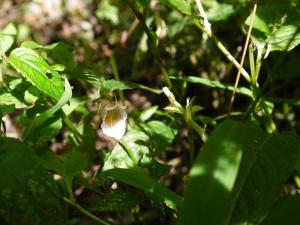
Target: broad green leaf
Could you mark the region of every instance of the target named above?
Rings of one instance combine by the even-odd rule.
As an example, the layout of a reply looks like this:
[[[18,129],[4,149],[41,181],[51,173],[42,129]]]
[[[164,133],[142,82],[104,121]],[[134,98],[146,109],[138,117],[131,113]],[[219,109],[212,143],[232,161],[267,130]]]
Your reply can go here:
[[[64,177],[66,181],[67,186],[70,192],[72,186],[72,182],[74,178],[80,171],[84,169],[87,163],[87,155],[84,153],[80,151],[75,149],[68,151],[68,152],[61,155],[57,155],[52,151],[51,150],[46,148],[47,149],[41,149],[38,153],[39,159],[47,169],[51,170]]]
[[[257,132],[255,128],[248,127],[236,122],[230,121],[226,121],[218,126],[212,133],[208,139],[207,143],[202,148],[189,174],[189,180],[185,191],[183,207],[179,219],[179,224],[184,224],[197,225],[202,223],[208,225],[218,225],[227,224],[234,206],[234,200],[231,195],[239,170],[243,154],[243,151],[254,151],[255,147],[253,144],[256,136],[263,132]]]
[[[300,196],[291,196],[279,200],[274,207],[270,213],[263,221],[260,225],[293,225],[300,224],[299,207],[300,209]]]
[[[185,193],[185,198],[182,210],[180,216],[180,224],[205,224],[209,225],[246,224],[258,224],[266,215],[280,195],[284,182],[289,176],[295,165],[296,160],[299,155],[298,151],[299,143],[295,134],[269,135],[259,128],[249,124],[231,121],[225,121],[218,126],[212,133],[207,142],[203,147],[198,156],[193,166],[189,175],[189,180]]]
[[[260,223],[270,211],[274,204],[279,198],[282,192],[284,183],[290,176],[295,167],[296,162],[299,158],[299,147],[300,145],[298,136],[291,132],[282,134],[268,135],[265,137],[264,141],[260,143],[256,151],[256,159],[251,168],[243,185],[239,183],[246,174],[244,170],[241,170],[237,183],[236,188],[241,188],[240,196],[237,202],[231,224],[253,224]]]
[[[115,169],[108,170],[102,173],[102,175],[127,184],[143,190],[148,196],[154,200],[164,203],[169,207],[173,209],[178,210],[182,203],[182,197],[181,197],[175,193],[164,187],[156,181],[152,179],[141,169],[121,169],[117,168]]]
[[[31,149],[17,139],[9,138],[0,138],[0,169],[2,174],[0,178],[0,216],[2,224],[35,225],[54,225],[52,224],[62,225],[67,223],[67,218],[68,214],[67,209],[62,199],[63,197],[51,177],[43,166],[41,165]]]
[[[165,3],[169,5],[175,9],[181,12],[182,13],[189,15],[191,15],[191,9],[188,3],[184,0],[160,0],[160,2]]]
[[[160,165],[155,161],[154,157],[164,150],[167,146],[171,144],[177,133],[176,130],[169,127],[163,123],[159,121],[150,121],[150,122],[137,126],[130,128],[121,140],[119,144],[116,145],[111,153],[105,161],[103,168],[103,170],[107,170],[113,168],[131,168],[141,164],[141,166],[148,169],[151,174],[160,176],[164,174],[159,173],[155,174],[155,172],[160,171],[165,171],[165,165]]]
[[[65,91],[57,103],[53,106],[34,118],[31,124],[24,134],[23,137],[25,139],[33,132],[40,126],[55,113],[59,110],[69,101],[72,96],[72,92],[71,87],[67,79],[65,79]]]
[[[40,90],[46,94],[52,97],[57,100],[60,98],[63,92],[63,83],[59,74],[49,66],[39,54],[33,50],[25,48],[17,48],[12,51],[8,59],[9,64],[13,67],[19,72],[30,82]],[[52,78],[47,77],[51,73]]]
[[[103,81],[100,89],[101,95],[101,96],[105,96],[108,93],[117,90],[124,90],[137,88],[145,90],[152,92],[156,94],[160,94],[161,92],[161,90],[152,88],[139,84],[132,82],[126,81],[110,80],[106,80],[104,81]]]
[[[214,88],[223,89],[231,91],[235,90],[234,89],[234,87],[228,84],[221,83],[220,81],[216,81],[210,80],[204,78],[193,76],[188,76],[181,78],[175,77],[171,77],[171,79],[180,80],[184,80],[191,83],[201,84],[206,86]],[[237,93],[242,94],[251,98],[253,98],[253,94],[251,90],[247,88],[243,87],[238,87],[236,90]]]
[[[255,44],[259,49],[263,49],[273,51],[279,50],[282,51],[286,50],[289,51],[296,47],[300,42],[300,28],[299,21],[300,11],[299,13],[300,6],[298,1],[293,0],[279,1],[273,0],[269,0],[258,4],[257,12],[253,24],[252,39]],[[246,26],[249,26],[250,20],[250,15],[245,22]]]

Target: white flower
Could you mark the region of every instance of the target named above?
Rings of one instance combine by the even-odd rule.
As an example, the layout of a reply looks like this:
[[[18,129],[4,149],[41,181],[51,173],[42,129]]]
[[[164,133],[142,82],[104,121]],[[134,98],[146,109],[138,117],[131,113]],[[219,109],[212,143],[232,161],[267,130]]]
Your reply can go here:
[[[101,128],[104,134],[108,136],[112,137],[118,140],[120,140],[124,135],[126,131],[126,124],[127,114],[125,110],[126,107],[121,104],[117,102],[114,104],[106,102],[104,104],[103,113],[103,117],[101,125]]]

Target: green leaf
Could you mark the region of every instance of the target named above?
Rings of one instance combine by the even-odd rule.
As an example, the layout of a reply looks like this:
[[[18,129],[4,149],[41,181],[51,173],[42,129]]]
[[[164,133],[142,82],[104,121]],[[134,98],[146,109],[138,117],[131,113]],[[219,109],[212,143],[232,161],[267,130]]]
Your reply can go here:
[[[26,78],[30,82],[40,90],[46,94],[52,97],[57,100],[60,98],[63,92],[63,84],[60,75],[47,64],[44,60],[38,53],[33,50],[25,48],[18,48],[13,50],[10,54],[8,61],[11,66],[12,66]],[[50,78],[46,75],[50,73],[53,76]]]
[[[194,164],[189,175],[189,180],[185,193],[183,208],[180,214],[180,224],[192,224],[222,225],[233,224],[258,224],[266,215],[280,195],[284,181],[288,178],[295,165],[296,160],[299,156],[298,150],[299,146],[299,142],[295,134],[269,135],[259,128],[252,125],[228,120],[222,123],[213,131],[207,142],[203,147]]]
[[[299,9],[300,9],[299,2],[294,0],[280,1],[272,0],[265,1],[261,4],[258,4],[257,12],[253,24],[252,39],[255,44],[259,49],[263,49],[273,51],[279,50],[282,51],[286,50],[289,51],[296,47],[300,42],[300,31],[299,18],[300,14]],[[246,28],[249,26],[250,20],[250,15],[245,22]]]
[[[1,222],[5,224],[32,225],[54,225],[52,224],[62,225],[67,223],[67,209],[62,199],[63,197],[51,177],[42,165],[41,165],[31,149],[18,140],[11,138],[0,138],[0,169],[2,174],[0,178],[0,214]]]
[[[114,169],[108,170],[102,173],[102,175],[127,184],[143,190],[148,196],[154,200],[164,203],[169,207],[176,210],[180,208],[182,201],[182,197],[181,197],[175,193],[164,187],[156,181],[150,178],[143,170],[139,169],[122,169],[116,168],[118,169]]]
[[[225,225],[229,218],[232,209],[234,205],[234,201],[231,201],[231,193],[233,190],[235,181],[237,177],[243,153],[243,146],[252,150],[251,139],[256,136],[256,131],[250,128],[244,129],[239,123],[231,121],[226,121],[218,126],[212,133],[206,143],[201,150],[190,172],[187,187],[185,191],[183,207],[181,213],[180,213],[179,224],[184,224],[197,225],[202,223],[208,225]],[[238,139],[233,138],[238,134]],[[214,212],[214,216],[212,218],[212,212]]]
[[[71,87],[67,79],[65,79],[65,91],[59,100],[56,105],[53,106],[34,118],[31,124],[24,134],[23,136],[24,140],[33,132],[40,126],[55,113],[59,110],[69,101],[72,96],[72,92]]]
[[[88,210],[92,212],[96,211],[105,212],[115,212],[122,211],[131,210],[141,203],[142,200],[144,200],[142,196],[135,193],[123,191],[124,190],[116,192],[110,193],[104,196],[100,203],[98,201],[97,206],[95,206],[88,209]]]
[[[243,224],[246,222],[250,224],[260,223],[270,211],[274,204],[279,198],[282,192],[284,183],[291,175],[295,167],[296,162],[299,158],[299,147],[300,145],[298,136],[292,132],[280,134],[266,135],[264,140],[259,142],[260,143],[256,151],[256,159],[246,176],[245,170],[240,170],[241,173],[237,181],[236,189],[237,188],[243,187],[236,205],[231,224]],[[247,178],[244,183],[244,186],[241,182],[243,178]]]
[[[263,221],[260,225],[293,225],[300,224],[299,207],[300,209],[300,196],[293,196],[285,198],[284,198],[277,202],[275,206],[270,213]]]
[[[108,93],[117,90],[124,90],[137,88],[145,90],[152,92],[156,94],[160,94],[161,92],[161,90],[160,89],[156,89],[150,88],[146,86],[132,82],[126,81],[121,81],[115,80],[111,79],[113,80],[107,80],[103,81],[101,86],[100,93],[101,91],[101,96],[105,96]]]
[[[151,168],[156,170],[159,165],[155,163],[154,156],[159,154],[163,150],[171,143],[177,134],[176,130],[169,127],[163,123],[159,121],[150,121],[150,122],[137,126],[130,128],[121,140],[120,143],[115,146],[113,150],[109,156],[105,161],[103,168],[103,170],[107,170],[113,168],[130,168],[142,164],[142,166],[151,170]],[[152,149],[150,154],[150,148]]]
[[[17,34],[17,31],[15,27],[12,23],[9,23],[0,33],[0,58],[2,53],[3,54],[9,50],[13,44],[15,39],[15,35]]]
[[[60,175],[64,177],[66,181],[67,186],[71,191],[72,183],[72,182],[74,178],[80,171],[84,169],[87,163],[87,155],[84,153],[80,151],[75,149],[61,155],[57,155],[52,151],[49,149],[42,149],[42,150],[38,152],[39,159],[46,168],[55,172]]]
[[[15,109],[15,105],[13,104],[9,105],[0,105],[0,121],[1,119],[1,118],[5,116],[5,115],[14,111]]]
[[[160,0],[160,2],[165,3],[169,5],[173,8],[179,11],[184,14],[191,15],[191,9],[188,3],[184,0]]]
[[[203,2],[204,7],[208,8],[208,10],[206,10],[206,13],[209,21],[211,22],[215,22],[222,21],[227,19],[232,15],[233,15],[235,11],[233,6],[232,4],[222,3],[219,2],[214,0],[212,1],[206,1],[208,0],[204,1]]]
[[[171,79],[179,80],[183,80],[192,83],[201,84],[206,86],[214,88],[223,89],[231,91],[235,90],[234,89],[234,87],[228,84],[225,84],[218,81],[209,80],[204,78],[193,76],[186,76],[182,78],[175,77],[171,77]],[[251,98],[253,98],[253,94],[251,90],[247,88],[243,87],[238,87],[236,91],[237,93],[242,94]]]
[[[153,114],[155,114],[158,108],[158,106],[154,106],[150,107],[145,110],[140,114],[139,119],[140,121],[144,122],[150,118]]]
[[[62,119],[61,119],[59,114],[57,114],[52,117],[46,120],[43,124],[38,130],[38,132],[33,132],[27,137],[26,142],[27,144],[33,148],[38,150],[43,148],[48,145],[49,141],[59,133],[62,128]]]
[[[111,4],[109,0],[102,0],[99,4],[96,12],[96,16],[100,19],[106,19],[110,21],[115,24],[117,24],[119,21],[118,14],[119,12],[119,8]]]
[[[26,90],[24,95],[24,99],[26,103],[33,104],[38,100],[40,93],[40,92],[36,87],[32,86],[30,87]]]

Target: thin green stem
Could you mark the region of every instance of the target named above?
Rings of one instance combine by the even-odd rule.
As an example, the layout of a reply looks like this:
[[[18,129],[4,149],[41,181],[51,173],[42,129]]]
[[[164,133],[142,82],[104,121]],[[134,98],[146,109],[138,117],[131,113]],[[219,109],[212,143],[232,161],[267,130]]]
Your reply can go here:
[[[238,69],[242,68],[241,69],[241,74],[250,84],[251,80],[249,73],[245,70],[245,69],[241,67],[238,61],[236,61],[236,60],[222,43],[212,32],[210,35],[208,35],[215,43],[216,45],[219,49],[232,64]],[[195,25],[200,29],[206,33],[207,32],[199,22],[199,21],[194,20]]]
[[[82,143],[83,139],[82,135],[78,132],[76,128],[73,124],[72,122],[64,112],[62,110],[62,118],[65,123],[70,130],[74,135],[75,139],[78,143],[76,144],[78,144]]]
[[[144,16],[140,13],[135,4],[135,3],[130,0],[125,0],[143,27],[146,34],[147,34],[151,47],[150,49],[152,50],[153,54],[157,61],[159,67],[161,71],[165,81],[169,88],[172,88],[172,84],[168,73],[166,69],[165,70],[164,62],[161,57],[159,53],[159,51],[157,47],[157,43],[158,39],[156,35],[146,24]]]
[[[112,53],[109,58],[110,58],[110,63],[113,71],[114,77],[116,80],[120,81],[120,78],[118,70],[115,59]],[[122,90],[119,90],[119,96],[122,103],[123,105],[125,101],[125,99],[124,94]]]
[[[64,201],[70,205],[76,208],[77,209],[86,216],[97,223],[103,225],[110,225],[113,223],[107,222],[97,217],[89,212],[83,208],[78,204],[74,201],[68,199],[64,197]]]
[[[252,85],[255,86],[257,82],[256,73],[256,69],[255,67],[253,47],[251,44],[249,47],[249,58],[250,68],[252,81]]]

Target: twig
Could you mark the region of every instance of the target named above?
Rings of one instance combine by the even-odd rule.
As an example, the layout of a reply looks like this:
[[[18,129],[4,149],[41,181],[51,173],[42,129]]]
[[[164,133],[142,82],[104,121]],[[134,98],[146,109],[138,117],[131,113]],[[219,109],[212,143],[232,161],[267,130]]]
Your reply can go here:
[[[211,27],[204,10],[203,8],[200,0],[195,0],[199,11],[201,16],[203,19],[204,20],[203,25],[201,24],[197,21],[195,21],[196,26],[204,32],[214,41],[217,46],[221,51],[227,58],[230,62],[232,62],[237,69],[241,69],[241,73],[245,79],[249,82],[251,82],[250,76],[248,72],[244,69],[242,67],[235,59],[226,48],[217,38],[213,33]]]
[[[105,225],[111,225],[111,223],[105,221],[97,217],[89,212],[83,208],[78,204],[74,201],[72,201],[64,197],[64,201],[66,202],[70,205],[76,208],[77,209],[86,216],[92,220],[98,223],[98,224]]]
[[[238,71],[235,83],[233,92],[231,98],[228,110],[227,116],[229,117],[230,114],[232,109],[233,103],[235,99],[236,89],[237,89],[240,78],[241,72],[241,67],[243,66],[244,62],[244,61],[248,47],[249,42],[252,29],[254,18],[256,13],[257,5],[255,2],[253,9],[251,17],[249,29],[247,35],[247,37],[245,43],[241,60],[240,65],[240,67]]]

